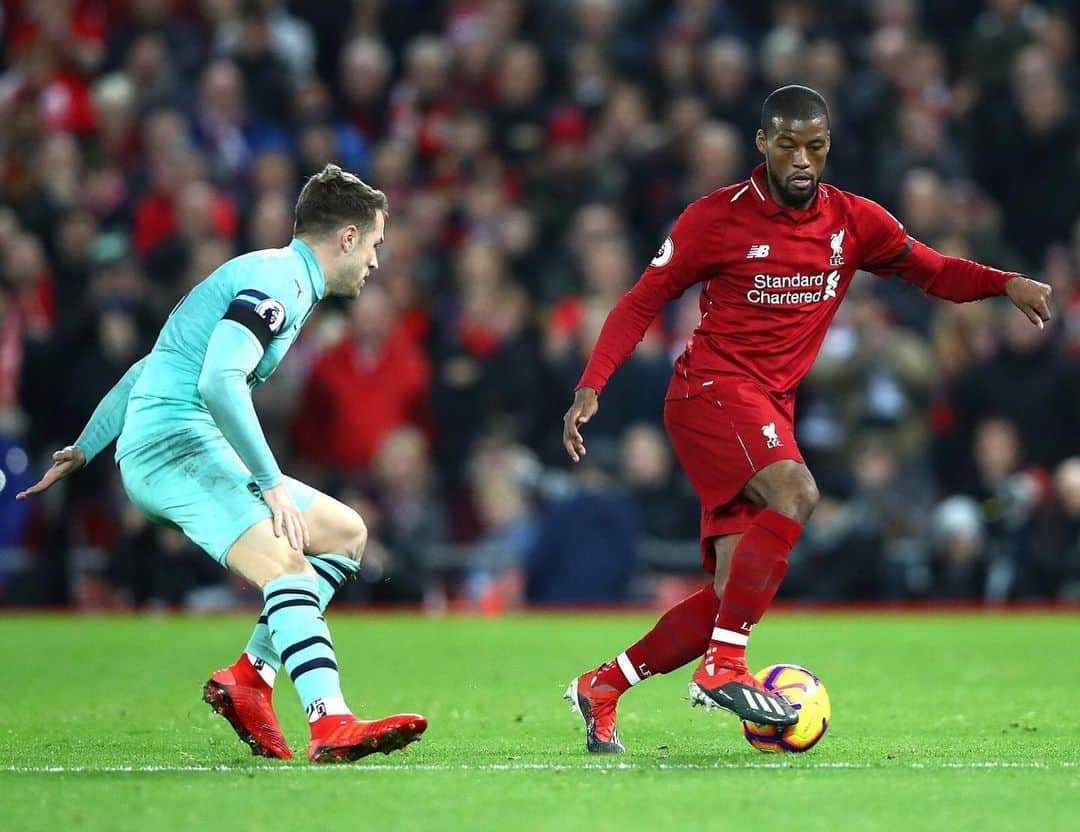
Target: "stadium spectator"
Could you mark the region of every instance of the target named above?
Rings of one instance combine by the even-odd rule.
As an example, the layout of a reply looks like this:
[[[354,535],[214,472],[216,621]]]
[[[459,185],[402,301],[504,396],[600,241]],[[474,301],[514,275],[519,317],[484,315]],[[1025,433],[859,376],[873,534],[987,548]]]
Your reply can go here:
[[[935,508],[931,528],[931,565],[933,572],[933,597],[954,600],[971,600],[981,598],[985,592],[988,555],[986,547],[985,523],[978,503],[970,497],[953,496],[944,500]]]
[[[373,535],[384,543],[392,558],[389,567],[384,570],[391,584],[386,595],[395,600],[421,600],[425,586],[424,551],[432,542],[446,540],[448,527],[445,511],[436,491],[428,438],[416,427],[402,427],[385,436],[379,447],[374,466],[374,512],[377,522],[369,525]]]
[[[391,55],[383,43],[377,39],[361,36],[349,42],[342,53],[340,79],[343,101],[344,114],[359,131],[370,140],[381,137],[385,134],[388,105],[388,86],[392,64]]]
[[[460,483],[466,458],[475,442],[495,425],[514,430],[518,436],[529,436],[537,419],[540,361],[534,344],[535,336],[528,325],[526,293],[511,279],[500,251],[487,243],[469,243],[460,250],[455,267],[455,291],[433,310],[432,352],[436,369],[433,387],[433,405],[438,441],[437,456],[445,482]],[[479,412],[495,413],[490,422],[479,422],[474,415]]]
[[[1080,439],[1075,428],[1080,417],[1076,367],[1060,354],[1051,332],[1035,329],[1028,331],[1014,322],[1004,309],[1000,309],[995,323],[1002,336],[993,355],[974,365],[957,380],[953,388],[952,403],[956,418],[955,432],[960,436],[975,436],[975,426],[986,418],[1005,417],[1016,426],[1021,443],[1033,462],[1046,466],[1075,452]],[[997,382],[1001,379],[1009,379],[1008,387]]]
[[[405,59],[406,75],[392,88],[389,115],[389,128],[393,136],[405,140],[423,160],[428,161],[445,149],[446,123],[453,111],[450,84],[450,54],[444,40],[433,36],[423,36],[410,43]]]
[[[620,480],[628,490],[641,515],[641,530],[643,534],[656,539],[673,540],[691,540],[700,520],[698,507],[693,492],[681,471],[675,466],[670,449],[660,429],[653,424],[639,423],[631,426],[624,432],[619,455],[621,459]]]
[[[254,0],[238,18],[231,18],[220,21],[215,30],[215,47],[220,51],[227,54],[251,49],[250,45],[244,43],[245,38],[260,39],[266,36],[268,46],[277,60],[281,62],[294,83],[310,78],[314,70],[315,50],[314,34],[306,22],[290,13],[284,0]],[[256,26],[256,31],[245,31],[245,23]],[[260,25],[266,28],[265,34],[257,29]]]
[[[753,72],[752,55],[745,42],[733,37],[715,39],[704,50],[701,72],[708,107],[712,118],[732,125],[741,141],[745,141],[744,137],[752,134],[759,120],[758,104],[751,85]],[[752,149],[747,142],[746,151]]]
[[[1034,533],[1049,486],[1046,470],[1030,464],[1030,453],[1024,444],[1017,426],[1006,418],[988,418],[975,426],[973,442],[977,478],[972,491],[981,504],[990,544],[990,560],[986,582],[985,596],[988,600],[1003,601],[1017,596],[1024,597],[1045,593],[1037,565],[1038,557]]]
[[[1048,584],[1057,587],[1058,598],[1074,601],[1080,599],[1080,457],[1071,457],[1062,462],[1055,473],[1054,482],[1057,501],[1047,519],[1046,528],[1047,533],[1039,550],[1049,564]]]
[[[250,215],[247,233],[247,248],[252,249],[278,248],[287,245],[291,238],[293,221],[291,204],[285,196],[280,194],[272,194],[264,197],[254,204]]]
[[[294,449],[300,460],[331,470],[365,472],[371,464],[383,439],[394,430],[405,425],[428,423],[427,408],[431,372],[428,359],[398,327],[385,291],[373,282],[351,303],[347,333],[315,361],[297,404],[292,429]]]
[[[193,607],[196,593],[200,588],[221,587],[221,577],[202,552],[177,530],[159,527],[150,523],[130,504],[121,511],[121,528],[111,548],[111,557],[104,574],[86,574],[81,581],[79,604],[91,607],[113,607],[128,604],[140,609],[181,609]],[[155,558],[146,557],[146,552],[156,552]],[[107,578],[112,586],[103,581]]]
[[[151,36],[159,40],[163,48],[163,53],[170,70],[186,81],[194,77],[207,54],[207,46],[196,26],[182,15],[177,14],[179,4],[174,0],[134,0],[129,5],[128,13],[117,20],[111,20],[108,29],[108,42],[106,66],[114,69],[120,66],[129,54],[134,43],[142,37]],[[227,8],[227,4],[206,4]]]
[[[925,444],[926,409],[937,375],[929,345],[914,333],[891,324],[886,305],[867,290],[850,292],[837,325],[833,327],[829,340],[806,382],[819,405],[826,405],[838,421],[837,430],[850,437],[865,428],[888,428],[892,433],[892,439],[900,453],[911,453]]]
[[[535,461],[528,450],[501,437],[493,437],[478,443],[467,464],[470,497],[478,525],[475,541],[476,555],[463,576],[465,601],[472,606],[492,613],[520,603],[524,595],[523,575],[539,532],[529,489]]]
[[[617,485],[612,476],[615,454],[595,450],[591,460],[574,473],[575,487],[569,494],[550,502],[539,519],[534,543],[529,550],[525,564],[525,599],[533,603],[550,604],[609,604],[628,600],[636,559],[636,549],[641,529],[638,508],[621,485]]]
[[[545,103],[543,95],[545,72],[542,54],[536,46],[525,42],[516,42],[509,45],[503,54],[495,82],[494,133],[502,153],[508,161],[527,169],[535,163],[543,147],[545,138]]]

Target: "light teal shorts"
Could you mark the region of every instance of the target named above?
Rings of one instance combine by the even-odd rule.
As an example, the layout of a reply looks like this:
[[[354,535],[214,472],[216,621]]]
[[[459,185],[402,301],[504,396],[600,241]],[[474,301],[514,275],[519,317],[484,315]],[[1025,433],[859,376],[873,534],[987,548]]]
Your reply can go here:
[[[232,546],[249,527],[272,516],[251,474],[224,437],[203,431],[181,430],[152,444],[128,453],[118,461],[124,487],[133,504],[154,522],[178,528],[223,566]],[[305,512],[318,492],[299,481],[286,477],[284,481],[299,509]]]

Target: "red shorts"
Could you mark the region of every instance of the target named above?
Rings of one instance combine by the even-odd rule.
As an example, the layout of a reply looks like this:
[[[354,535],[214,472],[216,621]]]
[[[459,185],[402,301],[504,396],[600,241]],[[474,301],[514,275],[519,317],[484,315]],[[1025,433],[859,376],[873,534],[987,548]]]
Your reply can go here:
[[[717,378],[714,385],[689,398],[670,398],[665,402],[664,421],[674,450],[700,500],[701,508],[700,536],[703,566],[711,573],[716,565],[712,539],[719,536],[744,533],[762,508],[741,494],[749,480],[765,466],[781,460],[804,462],[794,437],[794,396],[775,397],[753,381],[730,376]]]

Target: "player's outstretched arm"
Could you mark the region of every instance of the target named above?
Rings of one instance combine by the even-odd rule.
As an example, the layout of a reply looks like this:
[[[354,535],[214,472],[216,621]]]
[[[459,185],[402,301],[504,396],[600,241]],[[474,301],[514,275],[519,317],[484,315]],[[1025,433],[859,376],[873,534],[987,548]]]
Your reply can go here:
[[[563,444],[573,461],[577,463],[586,452],[580,429],[598,410],[598,398],[610,377],[631,354],[666,304],[702,278],[706,261],[704,250],[709,247],[716,211],[709,198],[702,198],[689,206],[681,215],[638,281],[620,300],[608,314],[576,389],[574,399],[564,418]]]
[[[690,205],[681,215],[637,282],[609,312],[576,389],[591,387],[599,397],[610,377],[632,353],[663,308],[665,304],[681,295],[687,288],[702,279],[706,260],[703,250],[709,246],[714,209],[707,197]]]
[[[309,543],[308,529],[298,508],[284,485],[282,475],[257,418],[247,380],[263,355],[263,346],[251,331],[233,320],[223,319],[217,323],[209,341],[198,383],[198,390],[216,424],[254,477],[273,516],[274,530],[277,536],[285,535],[294,549],[300,550]]]
[[[74,444],[54,452],[52,465],[39,482],[16,495],[16,499],[25,499],[48,490],[53,484],[87,464],[118,437],[123,427],[130,392],[141,375],[146,361],[146,356],[133,365],[99,403],[88,422]]]
[[[968,259],[944,255],[908,235],[903,225],[879,204],[867,199],[856,196],[854,204],[863,238],[860,267],[884,277],[895,275],[921,288],[927,295],[959,303],[1005,295],[1040,329],[1051,316],[1050,306],[1051,286],[1016,273],[1002,271]]]
[[[920,286],[928,295],[959,303],[1005,295],[1040,329],[1051,318],[1050,298],[1052,289],[1049,285],[1012,272],[1004,272],[968,259],[943,255],[922,243],[912,240],[909,253],[898,268],[901,278]]]

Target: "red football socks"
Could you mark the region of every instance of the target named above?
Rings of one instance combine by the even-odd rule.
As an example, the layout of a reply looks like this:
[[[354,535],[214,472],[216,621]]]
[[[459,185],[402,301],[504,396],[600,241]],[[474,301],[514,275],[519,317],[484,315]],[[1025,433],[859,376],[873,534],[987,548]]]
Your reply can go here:
[[[761,511],[737,543],[732,554],[731,570],[720,602],[710,645],[720,657],[743,658],[751,627],[761,619],[774,597],[787,571],[789,553],[802,532],[802,524],[769,508]]]
[[[615,659],[602,666],[598,671],[594,686],[607,685],[620,694],[633,685],[654,674],[671,672],[700,657],[708,646],[711,629],[717,613],[719,602],[711,583],[684,599],[666,612],[649,632]]]

